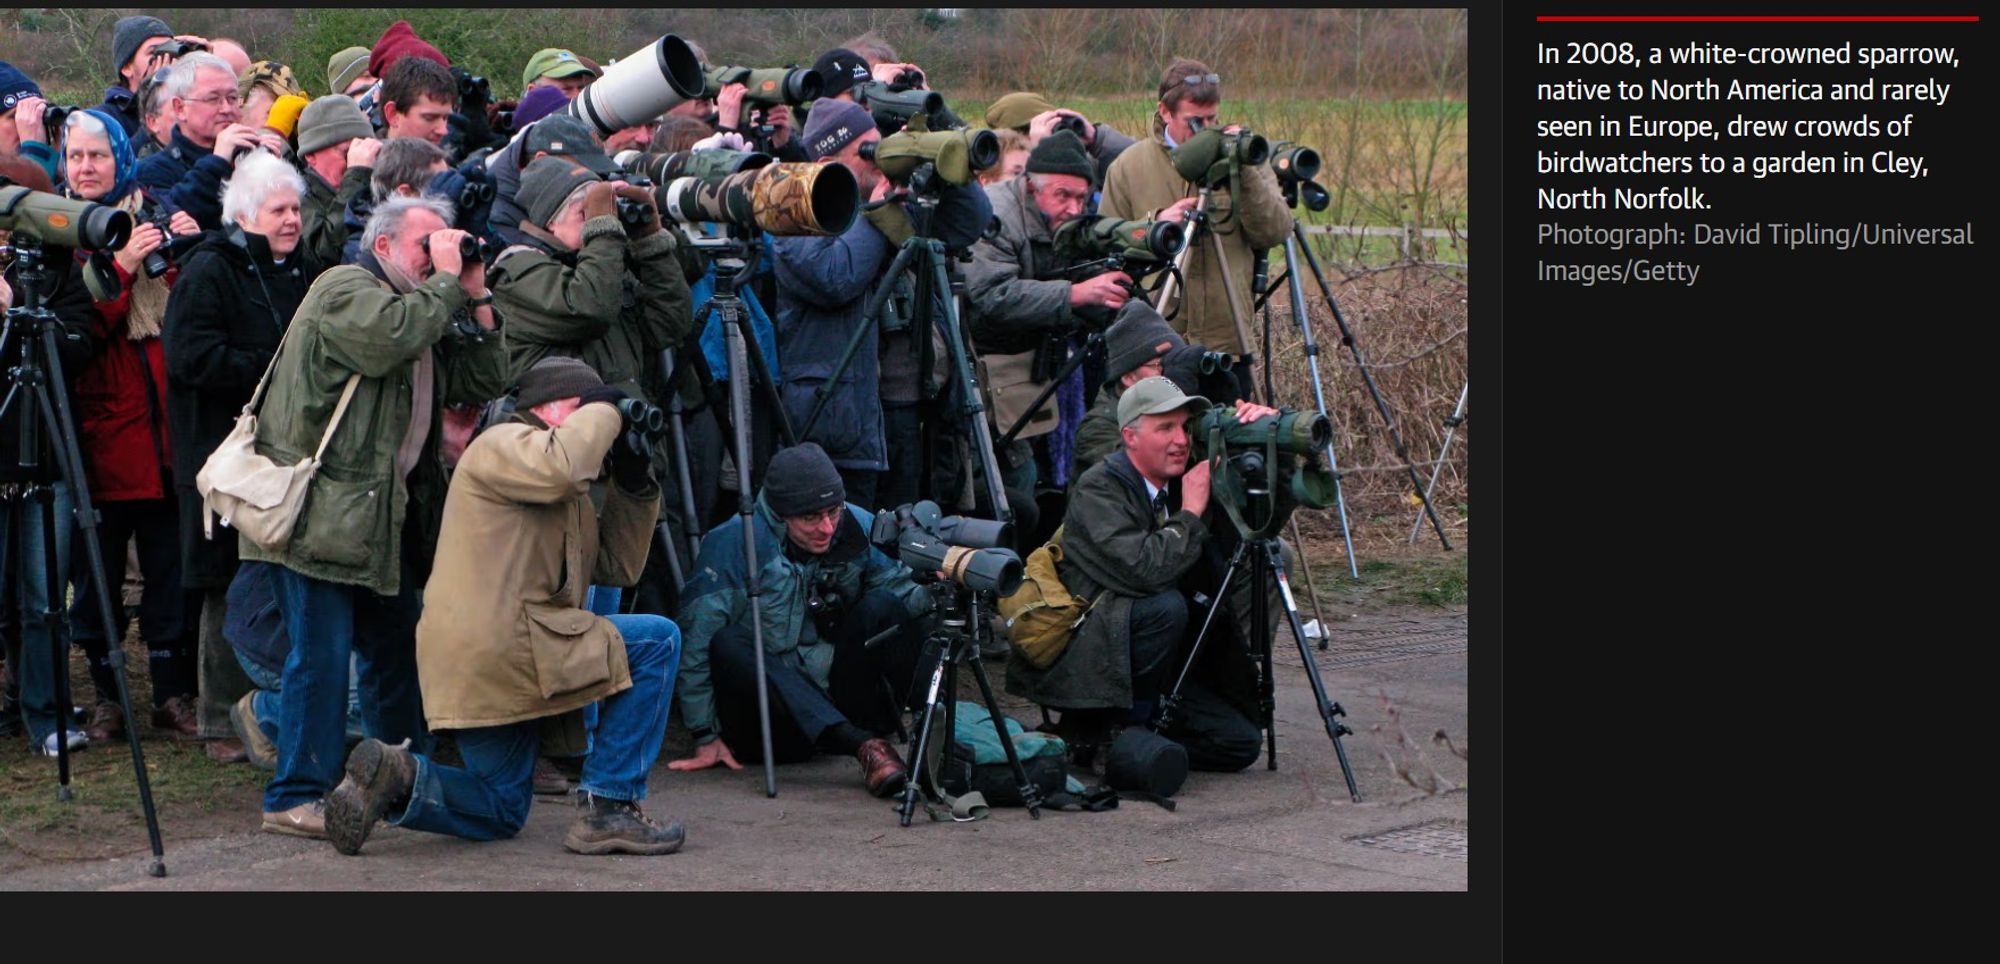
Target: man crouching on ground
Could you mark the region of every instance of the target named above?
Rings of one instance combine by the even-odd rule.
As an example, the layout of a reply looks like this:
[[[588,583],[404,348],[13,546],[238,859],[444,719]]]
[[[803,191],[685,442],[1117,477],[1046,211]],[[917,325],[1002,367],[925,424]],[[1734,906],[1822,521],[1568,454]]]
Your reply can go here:
[[[475,436],[458,464],[446,499],[437,561],[416,633],[418,670],[430,728],[455,730],[464,768],[445,767],[404,747],[365,739],[346,760],[346,777],[325,805],[328,837],[343,854],[357,854],[375,822],[478,840],[510,838],[524,825],[530,810],[533,762],[549,740],[581,739],[582,708],[602,700],[595,745],[585,763],[579,796],[580,813],[564,840],[565,849],[582,854],[665,854],[679,849],[685,836],[681,824],[655,825],[638,808],[661,747],[679,655],[680,633],[673,621],[654,615],[597,616],[582,607],[584,588],[593,583],[630,587],[642,572],[661,495],[647,459],[623,443],[624,420],[615,404],[626,396],[577,360],[558,357],[543,360],[522,374],[514,417]],[[609,456],[610,481],[598,508],[590,493]]]

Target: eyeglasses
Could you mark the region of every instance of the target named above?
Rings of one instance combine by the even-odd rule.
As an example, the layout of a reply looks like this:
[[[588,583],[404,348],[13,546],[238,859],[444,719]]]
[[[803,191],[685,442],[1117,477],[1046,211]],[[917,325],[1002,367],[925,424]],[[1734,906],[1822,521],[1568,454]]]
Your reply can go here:
[[[839,503],[822,510],[789,517],[807,524],[815,526],[837,521],[845,509],[844,505]]]
[[[1191,86],[1198,86],[1202,84],[1211,84],[1218,85],[1222,82],[1219,74],[1211,73],[1205,75],[1197,74],[1189,75],[1183,78],[1182,83]]]
[[[199,98],[184,98],[185,102],[202,104],[210,107],[229,106],[240,106],[240,102],[233,93],[218,92]]]

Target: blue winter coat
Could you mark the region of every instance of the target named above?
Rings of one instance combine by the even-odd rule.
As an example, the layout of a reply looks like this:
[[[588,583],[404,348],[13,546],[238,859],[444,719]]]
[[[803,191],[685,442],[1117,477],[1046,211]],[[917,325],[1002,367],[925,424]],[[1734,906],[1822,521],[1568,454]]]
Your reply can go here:
[[[868,302],[898,249],[867,217],[859,217],[842,235],[827,237],[781,237],[775,239],[778,303],[776,322],[782,401],[795,428],[802,428],[812,408],[814,392],[829,379],[856,327],[866,323],[870,330],[828,399],[826,409],[806,439],[817,442],[841,469],[885,471],[888,467],[880,395],[880,372],[875,321],[862,319]],[[976,185],[942,187],[931,231],[951,249],[967,248],[983,234],[993,215],[984,191]],[[941,298],[935,298],[934,321],[945,318]]]

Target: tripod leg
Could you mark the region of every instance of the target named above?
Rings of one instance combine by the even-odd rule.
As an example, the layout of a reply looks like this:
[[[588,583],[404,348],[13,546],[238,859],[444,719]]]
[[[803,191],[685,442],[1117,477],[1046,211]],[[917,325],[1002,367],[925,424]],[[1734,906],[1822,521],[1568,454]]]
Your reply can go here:
[[[1273,669],[1274,635],[1269,622],[1268,604],[1261,594],[1269,570],[1268,557],[1260,553],[1251,559],[1252,582],[1258,591],[1258,598],[1252,612],[1252,635],[1262,648],[1261,668],[1260,707],[1267,739],[1267,770],[1276,771],[1275,681]]]
[[[699,516],[694,496],[689,449],[686,434],[686,414],[679,390],[679,381],[669,380],[669,399],[672,454],[675,460],[677,484],[684,520],[684,534],[688,544],[690,564],[699,553],[703,523]],[[701,348],[698,342],[690,340],[683,349],[699,355]],[[675,370],[670,364],[671,352],[662,352],[663,364],[669,364],[668,372]]]
[[[1469,381],[1461,387],[1461,392],[1452,414],[1446,421],[1448,428],[1446,435],[1439,448],[1438,461],[1434,467],[1432,475],[1423,492],[1423,499],[1427,502],[1438,481],[1451,443],[1457,427],[1462,423],[1462,414],[1466,403],[1469,386]],[[1423,520],[1421,511],[1413,522],[1408,544],[1414,545]]]
[[[35,392],[63,475],[69,482],[74,501],[74,508],[103,625],[112,633],[119,624],[107,587],[97,533],[96,513],[91,501],[67,399],[67,391],[59,366],[51,365],[47,370],[53,384],[38,385]],[[117,683],[121,708],[127,721],[126,732],[154,860],[148,871],[150,876],[164,877],[163,848],[144,758],[129,695],[122,642],[114,640],[108,648],[108,659]],[[57,359],[54,331],[45,327],[42,333],[44,358]],[[66,660],[55,668],[67,681]],[[66,728],[69,720],[61,720],[59,726]]]
[[[1405,470],[1444,548],[1448,550],[1452,548],[1441,521],[1430,503],[1413,466],[1409,465],[1408,448],[1396,426],[1394,418],[1375,383],[1359,347],[1346,323],[1314,253],[1305,239],[1302,227],[1295,220],[1293,233],[1342,334],[1342,339],[1355,359],[1357,368],[1390,434],[1395,452],[1404,463]]]
[[[964,399],[963,414],[971,422],[974,451],[996,520],[1012,524],[1013,516],[1000,475],[991,432],[972,370],[956,295],[951,284],[941,243],[932,240],[928,246],[930,267],[934,275],[934,291],[942,292],[947,314],[943,328],[953,367],[953,375],[960,383]]]
[[[766,660],[762,630],[760,567],[757,560],[749,452],[748,389],[744,342],[747,336],[737,325],[725,324],[731,372],[730,390],[739,491],[739,519],[744,548],[756,670],[758,705],[767,797],[775,797],[777,793],[773,755]],[[725,306],[724,322],[729,320]]]
[[[1328,416],[1322,378],[1319,365],[1319,346],[1314,334],[1297,263],[1298,242],[1289,235],[1284,242],[1286,277],[1296,323],[1300,331],[1308,362],[1315,405],[1320,415]],[[1358,582],[1358,566],[1356,561],[1342,483],[1332,437],[1324,451],[1335,484],[1336,502],[1351,578]],[[1319,599],[1312,585],[1311,568],[1307,566],[1308,590],[1313,593],[1315,612],[1323,629],[1328,625],[1319,610]],[[1325,636],[1321,645],[1325,648]]]
[[[1155,731],[1163,733],[1167,730],[1178,707],[1180,692],[1192,668],[1216,616],[1225,603],[1230,583],[1245,557],[1247,543],[1240,542],[1229,563],[1189,654],[1170,692],[1161,698],[1161,708],[1153,727]]]
[[[919,717],[913,739],[907,779],[902,802],[898,809],[901,826],[908,827],[917,808],[922,779],[924,775],[930,730],[936,710],[946,660],[941,656],[931,675],[924,707]]]
[[[1277,542],[1267,543],[1265,550],[1271,571],[1275,576],[1290,624],[1312,688],[1319,713],[1335,749],[1351,799],[1358,803],[1361,799],[1352,769],[1341,736],[1354,732],[1337,718],[1347,715],[1343,707],[1329,697],[1304,635],[1297,608],[1292,596]],[[1265,663],[1269,667],[1269,653],[1268,649]]]
[[[1005,718],[1000,710],[978,656],[975,652],[968,661],[973,676],[978,686],[1014,775],[1025,806],[1029,809],[1032,818],[1038,820],[1041,802],[1038,791],[1029,780],[1021,763],[1015,745],[1005,727]]]

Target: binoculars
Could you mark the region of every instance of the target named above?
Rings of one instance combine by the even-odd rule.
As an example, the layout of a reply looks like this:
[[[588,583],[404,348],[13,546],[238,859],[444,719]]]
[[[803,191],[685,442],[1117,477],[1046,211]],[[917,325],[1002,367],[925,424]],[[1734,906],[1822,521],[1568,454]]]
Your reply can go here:
[[[487,245],[483,239],[471,234],[463,234],[459,240],[458,249],[461,260],[467,263],[476,259],[484,260],[487,249]],[[428,257],[431,253],[430,239],[426,237],[420,243],[420,247]]]
[[[1289,142],[1280,142],[1274,149],[1270,164],[1278,179],[1287,204],[1295,207],[1302,200],[1309,211],[1323,211],[1331,204],[1328,192],[1314,180],[1320,172],[1322,165],[1321,155],[1314,149]]]

